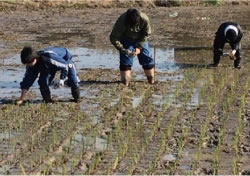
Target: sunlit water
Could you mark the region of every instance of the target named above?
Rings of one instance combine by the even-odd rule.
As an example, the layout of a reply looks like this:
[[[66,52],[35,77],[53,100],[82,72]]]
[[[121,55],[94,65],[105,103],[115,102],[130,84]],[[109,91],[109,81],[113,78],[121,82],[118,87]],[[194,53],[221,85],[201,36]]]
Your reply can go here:
[[[72,48],[69,50],[71,50],[74,56],[74,60],[77,68],[100,68],[115,69],[119,69],[119,54],[117,50],[113,49],[100,49],[78,48]],[[156,70],[159,72],[172,72],[178,70],[179,67],[175,64],[174,57],[174,48],[165,48],[167,49],[159,48],[152,48],[151,51],[152,51],[152,55],[155,60],[156,66]],[[134,71],[142,71],[142,69],[140,65],[139,64],[137,57],[135,57],[132,69]]]

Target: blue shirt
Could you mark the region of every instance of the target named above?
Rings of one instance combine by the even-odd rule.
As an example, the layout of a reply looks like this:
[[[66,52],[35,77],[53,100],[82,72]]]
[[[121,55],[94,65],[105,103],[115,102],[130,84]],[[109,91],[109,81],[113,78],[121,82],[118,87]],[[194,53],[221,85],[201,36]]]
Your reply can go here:
[[[21,89],[28,89],[31,87],[38,76],[39,73],[44,72],[53,73],[51,72],[61,71],[60,79],[66,79],[68,72],[68,66],[72,61],[72,54],[67,50],[69,49],[58,47],[50,47],[41,50],[37,52],[39,57],[38,58],[37,62],[34,66],[30,67],[27,66],[25,75],[22,82],[19,84],[21,85]]]

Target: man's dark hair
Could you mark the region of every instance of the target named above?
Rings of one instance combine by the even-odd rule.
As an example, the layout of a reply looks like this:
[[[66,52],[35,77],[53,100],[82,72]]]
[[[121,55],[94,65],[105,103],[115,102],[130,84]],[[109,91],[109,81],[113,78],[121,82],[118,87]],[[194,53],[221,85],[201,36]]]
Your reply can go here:
[[[232,42],[236,41],[237,37],[236,32],[234,30],[230,29],[226,32],[226,38],[231,42]]]
[[[138,10],[136,9],[131,8],[127,10],[126,15],[126,23],[132,26],[133,26],[139,23],[141,18],[140,19],[140,14]]]
[[[23,64],[27,64],[33,62],[34,60],[37,56],[36,52],[33,51],[32,47],[28,46],[25,46],[21,52],[21,61]]]

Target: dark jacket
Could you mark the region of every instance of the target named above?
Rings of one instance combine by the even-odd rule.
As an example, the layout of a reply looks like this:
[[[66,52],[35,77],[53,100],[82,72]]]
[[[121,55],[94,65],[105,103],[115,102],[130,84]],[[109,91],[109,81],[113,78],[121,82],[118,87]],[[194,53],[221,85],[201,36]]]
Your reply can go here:
[[[31,87],[38,76],[38,74],[42,72],[53,73],[57,71],[61,71],[60,79],[66,79],[68,72],[68,67],[72,60],[72,55],[66,48],[54,47],[49,47],[51,48],[46,48],[41,50],[37,52],[39,57],[38,58],[37,62],[34,66],[26,68],[26,72],[22,82],[20,83],[21,87],[21,89],[28,89]]]
[[[119,50],[123,50],[123,46],[120,41],[123,40],[124,40],[137,43],[135,47],[142,48],[143,48],[144,44],[147,40],[148,38],[151,34],[151,27],[150,22],[148,17],[145,13],[141,12],[140,13],[141,21],[139,25],[133,26],[126,24],[126,12],[120,16],[116,22],[110,35],[110,40],[113,45]]]
[[[222,23],[219,27],[216,33],[216,38],[217,42],[219,40],[220,42],[229,43],[232,48],[232,49],[236,49],[237,50],[239,45],[237,45],[240,41],[243,35],[242,30],[239,24],[232,22],[224,22],[226,23]],[[226,28],[230,25],[235,26],[237,28],[238,32],[238,33],[237,37],[235,41],[230,41],[226,38],[225,33]]]

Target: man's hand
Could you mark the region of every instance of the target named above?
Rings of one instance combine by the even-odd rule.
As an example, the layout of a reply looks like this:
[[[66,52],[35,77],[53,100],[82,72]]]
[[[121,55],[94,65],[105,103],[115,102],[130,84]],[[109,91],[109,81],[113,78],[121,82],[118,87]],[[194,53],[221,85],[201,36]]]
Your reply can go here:
[[[136,56],[135,52],[133,51],[128,50],[130,49],[123,49],[122,48],[121,53],[127,56],[133,57]]]
[[[126,49],[122,49],[119,51],[123,54],[128,56],[131,52],[130,50]]]

